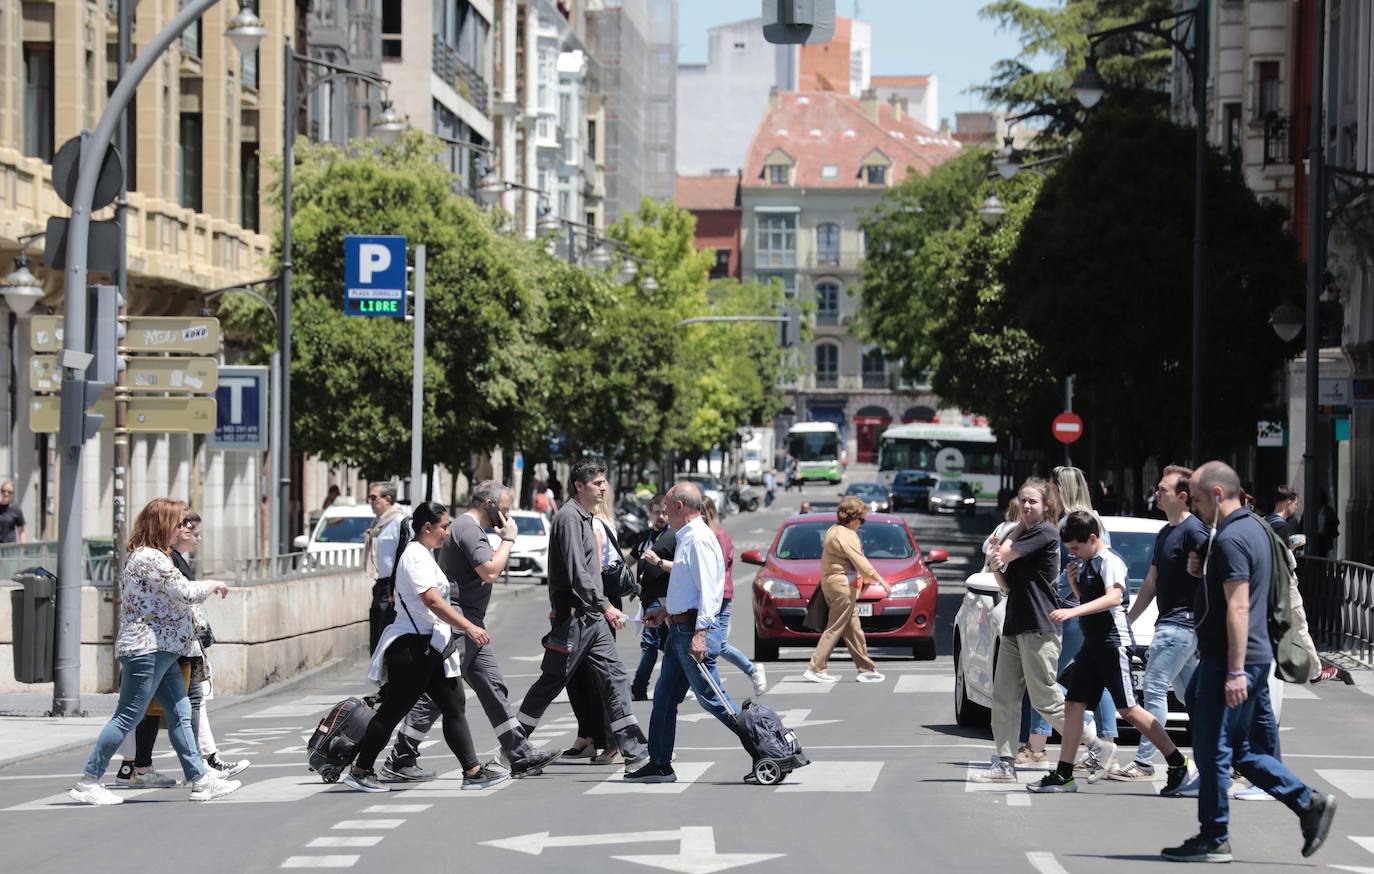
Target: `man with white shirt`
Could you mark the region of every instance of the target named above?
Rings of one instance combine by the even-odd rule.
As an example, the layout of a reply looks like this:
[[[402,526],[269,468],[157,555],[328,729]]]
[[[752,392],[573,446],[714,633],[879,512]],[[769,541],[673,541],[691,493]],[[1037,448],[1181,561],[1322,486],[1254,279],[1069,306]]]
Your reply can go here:
[[[716,665],[718,643],[713,652],[710,633],[720,610],[724,593],[725,571],[723,555],[714,533],[702,518],[704,503],[701,491],[693,483],[679,482],[667,494],[668,525],[675,530],[676,544],[664,606],[645,612],[646,624],[667,626],[662,668],[654,691],[648,743],[649,763],[625,774],[625,781],[641,783],[670,783],[676,780],[672,762],[678,707],[690,688],[703,708],[735,732],[734,701],[722,702],[700,672],[703,664],[720,688]]]
[[[391,588],[401,521],[409,515],[409,508],[398,505],[396,486],[391,482],[380,481],[369,483],[367,500],[375,515],[374,521],[364,534],[364,553],[365,571],[374,581],[369,612],[369,653],[374,652],[382,632],[395,617]]]

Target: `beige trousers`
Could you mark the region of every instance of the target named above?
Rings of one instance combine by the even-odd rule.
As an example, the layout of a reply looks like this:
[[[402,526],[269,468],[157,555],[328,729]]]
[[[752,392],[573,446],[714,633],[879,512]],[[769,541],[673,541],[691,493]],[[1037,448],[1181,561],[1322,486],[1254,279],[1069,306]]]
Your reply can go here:
[[[876,666],[868,654],[859,619],[855,610],[859,589],[853,586],[844,578],[823,578],[821,582],[822,592],[828,607],[828,625],[817,644],[809,665],[811,671],[822,672],[826,670],[830,656],[838,642],[843,639],[856,667],[861,671],[876,671]]]
[[[1028,692],[1032,706],[1061,734],[1064,727],[1064,696],[1055,682],[1061,646],[1060,635],[1050,632],[1025,632],[1014,635],[1004,635],[1000,641],[995,672],[992,714],[992,727],[997,756],[1008,759],[1014,756],[1019,736],[1023,695]]]
[[[1309,655],[1313,672],[1319,671],[1322,667],[1322,662],[1318,651],[1310,634],[1303,601],[1299,591],[1296,578],[1292,578],[1290,586],[1291,614],[1294,628],[1299,635]]]

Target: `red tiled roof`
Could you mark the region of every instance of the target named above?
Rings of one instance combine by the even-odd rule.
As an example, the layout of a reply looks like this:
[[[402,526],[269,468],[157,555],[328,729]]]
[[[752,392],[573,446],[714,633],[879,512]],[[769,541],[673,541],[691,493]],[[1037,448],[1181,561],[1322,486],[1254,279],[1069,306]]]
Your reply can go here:
[[[692,210],[733,209],[739,206],[738,196],[739,178],[735,175],[703,175],[691,176],[677,175],[676,180],[675,202],[681,209]]]
[[[762,178],[766,159],[779,148],[796,162],[792,185],[799,187],[860,187],[857,177],[862,163],[876,149],[892,161],[891,184],[899,183],[912,171],[927,176],[932,168],[957,154],[961,146],[956,140],[938,133],[906,113],[899,120],[888,103],[878,101],[878,122],[871,121],[857,98],[831,92],[791,92],[778,95],[780,106],[767,112],[754,136],[747,155],[742,183],[747,187],[773,187]],[[821,178],[822,166],[834,165],[839,169],[834,178]]]
[[[901,88],[928,85],[931,77],[927,75],[872,75],[870,79],[870,87],[875,89],[884,87],[893,88]]]

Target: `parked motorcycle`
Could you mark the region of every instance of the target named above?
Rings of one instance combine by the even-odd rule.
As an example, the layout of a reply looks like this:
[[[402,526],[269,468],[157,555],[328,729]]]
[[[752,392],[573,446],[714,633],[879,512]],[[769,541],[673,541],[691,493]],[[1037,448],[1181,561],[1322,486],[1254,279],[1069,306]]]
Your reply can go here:
[[[728,487],[726,494],[727,504],[731,506],[735,512],[753,512],[758,510],[761,502],[761,495],[751,486],[746,485],[742,488],[738,484]]]
[[[617,517],[617,536],[621,544],[627,547],[643,539],[651,525],[647,502],[637,499],[631,495],[623,495],[617,503],[616,513]]]

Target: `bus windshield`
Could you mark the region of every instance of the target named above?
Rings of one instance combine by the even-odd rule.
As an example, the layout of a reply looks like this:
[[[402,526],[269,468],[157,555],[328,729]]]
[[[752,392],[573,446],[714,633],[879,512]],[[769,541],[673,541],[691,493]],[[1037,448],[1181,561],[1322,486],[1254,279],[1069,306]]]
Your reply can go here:
[[[835,460],[839,457],[838,436],[835,432],[793,432],[788,435],[788,449],[790,454],[800,462]]]
[[[963,474],[1000,475],[1000,456],[996,443],[918,438],[885,438],[880,447],[879,470],[916,470],[931,471],[956,468]],[[936,461],[943,454],[942,464]]]

